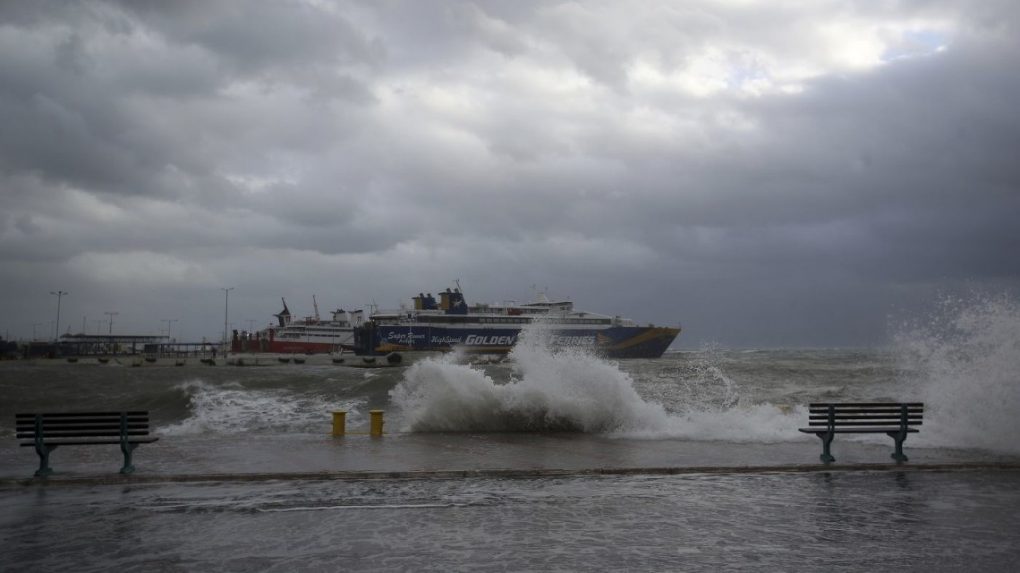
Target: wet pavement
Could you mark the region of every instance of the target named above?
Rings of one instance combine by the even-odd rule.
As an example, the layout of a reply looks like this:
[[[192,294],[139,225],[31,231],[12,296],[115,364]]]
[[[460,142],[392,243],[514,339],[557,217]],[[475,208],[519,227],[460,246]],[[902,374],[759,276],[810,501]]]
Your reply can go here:
[[[324,477],[416,476],[469,474],[504,475],[550,475],[560,473],[693,473],[701,471],[794,471],[871,469],[980,468],[1020,468],[1020,457],[970,450],[912,447],[904,448],[911,460],[901,465],[890,458],[893,441],[838,439],[832,445],[837,462],[826,466],[817,461],[821,448],[818,439],[770,444],[696,441],[677,439],[635,439],[586,434],[541,434],[397,433],[376,437],[353,435],[338,437],[294,434],[275,436],[163,436],[159,442],[140,446],[134,453],[135,473],[124,480],[197,479],[209,477]],[[51,454],[50,464],[54,471],[47,482],[118,479],[122,458],[118,446],[60,447]],[[13,440],[0,454],[0,484],[26,483],[39,464],[33,447],[16,447]]]
[[[1003,570],[1020,559],[1020,459],[986,452],[906,447],[910,462],[898,464],[890,458],[892,443],[837,440],[832,447],[838,463],[820,465],[818,439],[770,444],[614,438],[587,434],[395,434],[379,437],[294,434],[275,436],[168,436],[135,450],[136,474],[120,477],[121,455],[117,446],[58,448],[50,457],[55,474],[44,479],[30,477],[39,463],[32,447],[4,447],[0,458],[0,571],[326,571],[501,571],[660,570],[860,571],[888,568],[923,571]]]

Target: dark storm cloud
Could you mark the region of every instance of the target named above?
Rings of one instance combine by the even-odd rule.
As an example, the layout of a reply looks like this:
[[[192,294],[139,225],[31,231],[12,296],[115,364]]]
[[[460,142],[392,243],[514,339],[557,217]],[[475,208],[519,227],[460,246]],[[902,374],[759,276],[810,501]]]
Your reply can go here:
[[[301,128],[316,123],[312,113],[293,113],[301,97],[284,93],[277,107],[272,99],[251,107],[241,96],[222,92],[239,83],[250,82],[253,90],[269,92],[297,77],[302,91],[366,103],[372,99],[368,89],[342,72],[320,70],[323,65],[371,61],[378,57],[372,44],[360,36],[345,20],[279,3],[260,5],[173,4],[174,13],[152,12],[130,2],[128,11],[94,2],[76,8],[60,7],[52,19],[23,16],[12,19],[29,23],[29,27],[7,27],[0,115],[6,128],[0,140],[1,162],[7,172],[26,172],[97,192],[132,194],[171,194],[180,192],[160,183],[169,170],[182,169],[205,187],[232,152],[266,154],[275,145],[287,147],[315,136],[314,129],[288,136],[286,124]],[[28,11],[20,5],[9,8],[17,14]],[[153,13],[151,22],[139,19]]]
[[[143,331],[151,300],[174,301],[163,313],[186,314],[196,336],[215,333],[219,287],[236,286],[237,312],[260,323],[276,310],[278,294],[304,301],[317,291],[325,304],[394,306],[420,290],[437,291],[459,277],[474,301],[526,299],[533,284],[573,298],[584,308],[664,323],[683,320],[687,345],[713,340],[732,345],[869,344],[881,342],[890,308],[969,282],[1018,287],[1020,148],[1020,77],[1010,64],[1018,48],[1014,2],[809,2],[800,7],[748,2],[625,3],[626,2],[17,2],[0,5],[0,277],[18,305],[2,309],[20,335],[46,312],[48,289],[72,290],[73,313],[96,315],[117,305],[127,326]]]

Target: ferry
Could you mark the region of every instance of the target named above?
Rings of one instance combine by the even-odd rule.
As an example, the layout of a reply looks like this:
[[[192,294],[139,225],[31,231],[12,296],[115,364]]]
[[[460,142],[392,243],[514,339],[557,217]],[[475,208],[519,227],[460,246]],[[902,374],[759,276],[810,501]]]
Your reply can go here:
[[[504,354],[509,352],[517,342],[523,328],[534,323],[547,327],[549,344],[558,347],[581,347],[608,358],[656,358],[661,356],[680,333],[680,327],[638,325],[631,319],[575,310],[571,301],[550,301],[543,292],[531,303],[494,305],[480,304],[468,305],[459,288],[440,291],[438,303],[431,293],[413,296],[413,309],[372,313],[364,324],[355,329],[355,353],[369,355],[406,352],[431,351],[447,352],[457,350],[469,353],[490,354]]]
[[[317,354],[334,353],[354,349],[354,329],[364,322],[364,312],[360,310],[350,312],[340,309],[332,311],[329,319],[320,318],[317,303],[313,295],[314,315],[294,320],[285,301],[282,297],[283,311],[274,315],[278,323],[257,332],[234,331],[231,346],[231,352],[253,352]]]

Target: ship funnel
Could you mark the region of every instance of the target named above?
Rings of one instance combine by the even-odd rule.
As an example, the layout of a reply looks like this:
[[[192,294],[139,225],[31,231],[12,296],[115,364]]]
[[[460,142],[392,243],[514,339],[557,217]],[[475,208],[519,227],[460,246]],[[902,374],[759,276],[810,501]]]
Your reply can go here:
[[[287,306],[284,298],[282,296],[281,299],[284,309],[279,313],[275,315],[277,317],[278,321],[280,327],[284,327],[290,324],[291,320],[291,315]]]

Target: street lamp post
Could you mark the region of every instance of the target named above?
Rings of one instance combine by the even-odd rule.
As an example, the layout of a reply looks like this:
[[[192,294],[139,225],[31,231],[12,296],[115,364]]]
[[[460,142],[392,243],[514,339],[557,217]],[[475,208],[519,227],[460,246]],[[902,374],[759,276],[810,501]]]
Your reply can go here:
[[[224,348],[224,353],[226,353],[228,348],[229,341],[228,334],[228,320],[229,298],[229,292],[236,287],[220,287],[225,293],[225,305],[224,328],[223,340]]]
[[[177,323],[178,319],[161,319],[161,322],[167,323],[167,337],[168,341],[172,341],[172,326],[176,321]]]
[[[178,320],[176,319],[161,319],[161,322],[167,323],[167,335],[166,344],[160,346],[171,352],[173,351],[172,324]]]
[[[108,316],[109,316],[109,327],[108,334],[112,336],[112,331],[113,317],[119,314],[119,312],[116,312],[108,311],[103,313]]]
[[[54,341],[58,341],[59,334],[59,330],[60,320],[59,322],[60,313],[61,299],[63,295],[69,294],[68,292],[60,290],[56,291],[50,291],[50,295],[56,295],[58,298],[57,312],[56,317],[56,321],[54,331]]]

